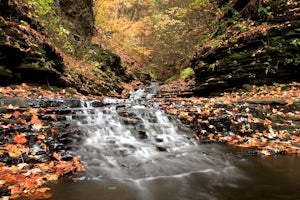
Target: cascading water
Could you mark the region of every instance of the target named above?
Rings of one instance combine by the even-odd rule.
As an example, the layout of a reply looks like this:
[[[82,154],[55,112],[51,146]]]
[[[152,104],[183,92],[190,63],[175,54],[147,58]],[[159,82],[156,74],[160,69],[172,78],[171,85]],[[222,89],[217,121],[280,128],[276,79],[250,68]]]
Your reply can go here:
[[[180,177],[190,177],[199,174],[205,178],[211,175],[217,177],[212,185],[218,185],[218,179],[227,179],[227,185],[235,185],[235,181],[244,177],[239,170],[224,160],[222,153],[218,150],[216,145],[211,145],[209,149],[198,145],[191,136],[190,129],[175,118],[168,115],[158,106],[152,103],[148,100],[155,95],[157,91],[157,84],[153,83],[147,87],[136,91],[131,94],[130,98],[125,100],[115,99],[105,99],[103,102],[105,106],[97,107],[92,106],[94,101],[81,100],[81,108],[73,112],[67,118],[68,122],[72,128],[79,128],[81,133],[81,141],[76,148],[76,153],[83,162],[86,168],[85,174],[77,178],[78,181],[91,180],[112,180],[120,182],[129,181],[139,187],[147,188],[159,181],[169,178],[174,179],[174,182],[180,180]],[[235,173],[239,174],[229,180],[228,173]]]
[[[106,99],[102,102],[97,101],[81,100],[80,108],[73,109],[65,118],[70,127],[77,135],[74,150],[83,162],[87,171],[77,176],[73,182],[62,183],[53,186],[54,195],[53,199],[83,199],[92,200],[96,199],[161,200],[182,200],[199,199],[203,200],[238,199],[254,199],[253,193],[247,189],[257,184],[263,185],[262,192],[265,186],[264,180],[275,178],[273,173],[264,173],[260,174],[260,170],[267,172],[271,171],[269,165],[239,155],[235,150],[225,146],[214,144],[198,145],[191,136],[190,129],[175,118],[168,115],[159,107],[150,101],[157,91],[157,84],[153,83],[145,88],[133,92],[129,99]],[[299,177],[299,173],[286,180]],[[270,192],[275,193],[272,197],[276,196],[276,188]],[[289,188],[298,188],[296,184]],[[295,162],[300,168],[300,162]],[[271,181],[271,185],[277,182]],[[255,199],[259,199],[256,195]]]
[[[157,91],[157,85],[153,82],[152,84],[131,94],[130,98],[126,100],[108,99],[103,100],[106,106],[94,108],[89,101],[82,101],[82,108],[76,117],[70,117],[70,121],[73,125],[80,127],[85,134],[83,141],[77,153],[86,166],[87,170],[86,175],[89,178],[95,178],[140,179],[161,176],[169,176],[183,174],[193,171],[202,170],[212,170],[208,167],[201,169],[204,164],[203,162],[207,156],[199,159],[199,147],[194,140],[190,138],[189,128],[164,113],[164,111],[157,106],[148,101]]]

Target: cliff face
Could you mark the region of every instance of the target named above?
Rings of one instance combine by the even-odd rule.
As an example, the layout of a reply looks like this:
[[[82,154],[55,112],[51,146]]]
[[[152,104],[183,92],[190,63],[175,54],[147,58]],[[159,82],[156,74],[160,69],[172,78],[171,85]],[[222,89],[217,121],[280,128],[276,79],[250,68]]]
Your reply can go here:
[[[241,88],[246,84],[253,84],[260,85],[278,83],[283,83],[295,81],[300,81],[300,68],[299,70],[300,58],[299,50],[300,44],[300,5],[298,1],[292,0],[287,1],[283,0],[270,1],[266,0],[260,1],[250,0],[251,6],[251,16],[246,19],[238,18],[242,15],[235,16],[235,21],[224,23],[226,26],[224,30],[219,30],[218,34],[210,41],[201,47],[192,60],[192,66],[196,75],[196,86],[194,89],[195,94],[202,95],[211,95],[218,94],[225,91],[231,91],[237,88]],[[247,8],[240,10],[245,13]],[[254,13],[252,9],[256,9]]]
[[[73,86],[79,91],[86,94],[107,95],[115,95],[122,92],[123,88],[121,82],[128,79],[124,69],[121,64],[120,57],[107,50],[103,49],[100,44],[92,43],[92,37],[95,31],[94,27],[93,0],[55,0],[51,3],[45,3],[48,13],[42,15],[41,8],[37,7],[44,2],[36,0],[2,0],[0,3],[0,84],[5,84],[26,82],[62,86]],[[30,3],[36,7],[29,6]]]
[[[0,78],[0,83],[21,82],[32,82],[45,83],[49,82],[64,85],[65,83],[60,77],[64,70],[64,66],[62,58],[57,52],[43,33],[43,28],[40,23],[34,20],[26,8],[19,6],[17,2],[13,1],[4,1],[0,1]]]

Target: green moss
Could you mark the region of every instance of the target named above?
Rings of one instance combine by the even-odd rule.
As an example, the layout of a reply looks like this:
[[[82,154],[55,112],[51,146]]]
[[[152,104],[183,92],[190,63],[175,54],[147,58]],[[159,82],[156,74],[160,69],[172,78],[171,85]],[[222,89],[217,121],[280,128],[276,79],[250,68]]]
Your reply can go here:
[[[194,72],[192,68],[190,67],[189,67],[185,69],[180,73],[180,78],[185,79],[194,74]]]
[[[151,70],[148,71],[151,78],[155,80],[158,78],[157,74]]]
[[[165,81],[167,83],[181,79],[185,80],[186,79],[194,74],[194,70],[190,67],[187,68],[180,72],[180,74],[176,74],[169,78]]]
[[[177,74],[174,75],[166,80],[165,82],[167,83],[178,80],[180,76]]]

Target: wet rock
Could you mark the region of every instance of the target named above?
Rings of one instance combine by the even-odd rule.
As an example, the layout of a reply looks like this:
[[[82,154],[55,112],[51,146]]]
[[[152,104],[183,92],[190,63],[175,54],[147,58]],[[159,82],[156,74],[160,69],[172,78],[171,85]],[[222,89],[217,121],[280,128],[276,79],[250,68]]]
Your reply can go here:
[[[166,152],[167,150],[167,148],[162,146],[157,146],[156,149],[161,152]]]
[[[105,105],[102,101],[96,100],[94,101],[92,101],[91,105],[96,108],[101,107],[103,107]]]
[[[202,45],[192,60],[191,64],[196,76],[196,83],[193,90],[194,94],[201,96],[212,96],[219,95],[224,92],[239,91],[249,91],[252,85],[271,85],[274,83],[289,83],[293,81],[299,81],[299,62],[297,62],[299,53],[296,49],[298,47],[292,43],[299,38],[299,16],[299,4],[295,3],[288,4],[282,1],[266,1],[255,8],[256,12],[260,8],[267,8],[273,11],[268,17],[266,13],[258,12],[252,16],[252,21],[235,22],[240,26],[242,26],[246,29],[242,31],[237,31],[237,26],[231,23],[224,30],[219,30],[212,39],[217,44],[214,48],[210,39],[206,44]],[[265,33],[253,31],[256,29],[261,29],[262,25],[268,27]],[[254,24],[250,26],[243,26],[246,24]],[[248,1],[235,1],[238,2],[250,2]],[[248,21],[251,18],[245,17]]]
[[[138,137],[141,139],[147,139],[148,137],[147,133],[145,132],[147,131],[138,131]]]
[[[10,106],[17,106],[21,108],[25,108],[29,106],[29,105],[26,99],[25,98],[15,97],[0,97],[0,107],[12,105]]]
[[[0,190],[0,198],[1,196],[4,200],[6,196],[7,197],[11,195],[11,193],[10,189],[7,188],[9,187],[4,186],[6,187],[1,187]]]

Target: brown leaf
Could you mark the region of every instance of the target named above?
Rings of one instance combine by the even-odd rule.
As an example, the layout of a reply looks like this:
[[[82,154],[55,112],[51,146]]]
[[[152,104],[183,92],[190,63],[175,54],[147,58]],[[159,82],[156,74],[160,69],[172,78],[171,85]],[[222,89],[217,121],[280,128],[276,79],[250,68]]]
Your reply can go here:
[[[33,115],[37,115],[38,114],[38,110],[34,108],[30,108],[28,112]]]
[[[55,114],[51,114],[50,117],[55,121],[57,121],[57,116]]]

